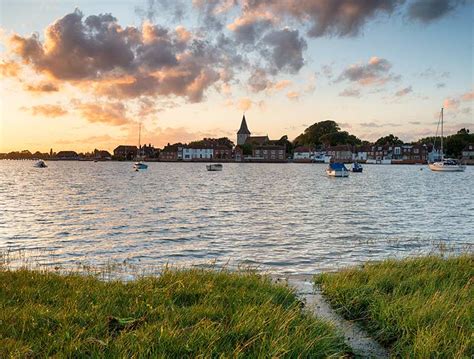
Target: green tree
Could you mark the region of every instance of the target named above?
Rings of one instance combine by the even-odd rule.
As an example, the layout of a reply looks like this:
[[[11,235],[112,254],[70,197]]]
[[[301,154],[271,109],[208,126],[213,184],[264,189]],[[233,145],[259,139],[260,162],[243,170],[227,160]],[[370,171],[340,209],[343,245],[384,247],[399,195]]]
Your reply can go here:
[[[375,143],[377,145],[402,145],[404,142],[396,136],[395,136],[392,134],[389,135],[384,137],[379,138]]]
[[[329,120],[318,122],[308,127],[301,135],[297,136],[293,142],[295,146],[300,145],[313,146],[317,146],[322,144],[321,137],[328,134],[341,131],[339,125],[335,121]]]

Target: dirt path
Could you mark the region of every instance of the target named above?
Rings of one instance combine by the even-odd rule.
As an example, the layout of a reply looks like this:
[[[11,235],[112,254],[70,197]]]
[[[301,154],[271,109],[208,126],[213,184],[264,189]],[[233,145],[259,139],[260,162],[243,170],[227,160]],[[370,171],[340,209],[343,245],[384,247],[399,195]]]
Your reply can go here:
[[[350,346],[357,355],[367,358],[389,358],[389,352],[374,340],[362,329],[355,323],[347,320],[343,318],[333,310],[329,304],[322,295],[320,290],[314,287],[312,282],[312,278],[307,276],[292,276],[278,279],[287,281],[289,285],[295,289],[298,295],[305,303],[306,308],[318,317],[326,320],[332,322],[335,326],[344,336],[346,344]]]

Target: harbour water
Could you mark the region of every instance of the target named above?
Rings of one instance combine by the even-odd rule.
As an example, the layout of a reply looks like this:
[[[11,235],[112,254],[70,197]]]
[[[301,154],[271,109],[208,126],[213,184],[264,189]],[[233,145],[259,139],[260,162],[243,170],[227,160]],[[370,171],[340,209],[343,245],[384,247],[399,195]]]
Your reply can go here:
[[[131,163],[117,162],[49,162],[46,169],[34,168],[32,161],[0,161],[0,252],[23,253],[28,259],[42,264],[67,267],[83,263],[95,265],[111,261],[139,264],[141,268],[156,268],[166,264],[180,266],[207,265],[211,263],[250,266],[272,273],[309,274],[372,260],[431,252],[439,244],[452,248],[471,248],[474,244],[474,168],[470,167],[463,173],[433,173],[425,166],[365,166],[363,174],[351,174],[349,178],[330,178],[325,175],[325,164],[251,164],[225,163],[223,172],[208,172],[202,163],[149,163],[148,170],[133,172]]]

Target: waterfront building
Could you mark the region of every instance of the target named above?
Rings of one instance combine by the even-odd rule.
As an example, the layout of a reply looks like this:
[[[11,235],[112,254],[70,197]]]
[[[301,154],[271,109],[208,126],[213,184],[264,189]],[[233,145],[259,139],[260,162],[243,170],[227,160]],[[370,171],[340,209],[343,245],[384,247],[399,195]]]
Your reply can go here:
[[[137,146],[127,145],[120,145],[114,149],[114,155],[117,159],[128,160],[133,160],[137,155],[138,150]]]
[[[262,161],[267,162],[279,162],[286,161],[286,147],[284,146],[269,144],[261,146],[257,146],[253,148],[253,156],[252,160]]]
[[[199,145],[191,145],[189,146],[184,146],[182,149],[182,157],[184,161],[203,160],[212,160],[214,156],[214,152],[213,148],[208,148],[207,146]]]
[[[242,119],[240,128],[237,133],[237,145],[244,145],[248,137],[250,137],[251,133],[248,128],[246,121],[245,114],[244,114]]]
[[[462,151],[462,158],[466,160],[474,160],[474,144],[469,144],[465,146]]]
[[[314,149],[307,147],[303,146],[299,146],[294,149],[294,151],[293,158],[294,162],[311,162],[314,156]]]
[[[79,155],[74,151],[60,151],[56,154],[56,158],[60,160],[77,160],[79,159]]]
[[[335,146],[331,146],[327,148],[326,153],[329,157],[330,155],[332,160],[335,162],[350,162],[353,160],[353,156],[352,149],[350,145],[337,145]]]

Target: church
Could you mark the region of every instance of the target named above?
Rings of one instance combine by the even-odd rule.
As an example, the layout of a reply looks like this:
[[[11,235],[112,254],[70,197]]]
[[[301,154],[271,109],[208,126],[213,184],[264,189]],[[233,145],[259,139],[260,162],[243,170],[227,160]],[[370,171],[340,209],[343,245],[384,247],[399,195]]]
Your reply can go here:
[[[244,113],[240,127],[237,133],[237,146],[240,147],[244,145],[249,145],[252,149],[252,156],[245,158],[252,161],[277,162],[286,162],[286,146],[277,144],[276,141],[270,140],[268,136],[252,136],[247,124],[247,122]]]

